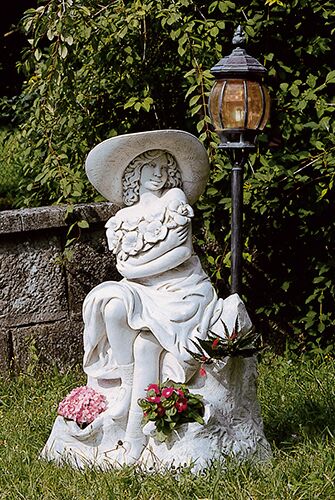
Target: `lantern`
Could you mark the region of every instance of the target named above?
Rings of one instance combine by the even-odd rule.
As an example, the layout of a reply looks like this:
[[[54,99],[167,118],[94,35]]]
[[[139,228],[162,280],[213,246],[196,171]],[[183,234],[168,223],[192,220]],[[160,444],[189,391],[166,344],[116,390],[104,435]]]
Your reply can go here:
[[[235,32],[232,43],[237,46],[230,55],[223,58],[210,70],[215,77],[216,81],[211,91],[209,101],[209,112],[215,132],[219,135],[221,143],[218,148],[243,149],[255,149],[255,141],[257,134],[263,130],[269,118],[270,104],[270,98],[267,90],[262,82],[262,78],[266,73],[266,69],[254,58],[248,55],[243,47],[246,38],[240,25]]]
[[[264,128],[269,118],[270,106],[270,98],[267,90],[262,82],[262,78],[266,73],[266,69],[254,58],[248,55],[243,47],[245,43],[245,38],[242,26],[237,27],[232,42],[236,47],[229,56],[222,58],[211,70],[216,80],[209,97],[209,112],[213,127],[220,139],[219,148],[228,153],[232,160],[232,173],[231,184],[232,196],[231,241],[231,293],[241,293],[242,277],[242,251],[243,247],[242,236],[243,206],[243,168],[250,151],[255,148],[255,141],[258,135]]]

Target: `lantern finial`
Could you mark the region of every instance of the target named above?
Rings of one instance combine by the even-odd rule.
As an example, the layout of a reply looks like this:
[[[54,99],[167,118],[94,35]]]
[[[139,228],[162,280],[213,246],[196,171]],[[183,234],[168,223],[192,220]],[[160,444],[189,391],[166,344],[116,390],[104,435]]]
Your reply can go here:
[[[240,24],[235,31],[232,41],[232,45],[236,47],[244,47],[246,42],[246,39],[244,31],[242,26]]]

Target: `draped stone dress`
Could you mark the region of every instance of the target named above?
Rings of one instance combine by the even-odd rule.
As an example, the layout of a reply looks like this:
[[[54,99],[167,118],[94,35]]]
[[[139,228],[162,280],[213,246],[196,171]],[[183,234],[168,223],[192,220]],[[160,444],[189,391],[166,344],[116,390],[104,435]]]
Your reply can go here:
[[[198,365],[186,349],[196,351],[192,341],[206,337],[208,330],[219,317],[222,304],[203,269],[197,256],[193,253],[188,260],[175,268],[154,276],[138,279],[124,279],[119,282],[107,281],[94,288],[86,297],[83,307],[83,315],[85,324],[84,339],[84,371],[93,378],[112,379],[119,377],[119,371],[108,338],[104,318],[104,309],[112,298],[120,298],[125,307],[130,328],[136,331],[150,330],[164,349],[161,361],[161,379],[168,378],[177,382],[184,382],[190,379]],[[174,201],[166,206],[163,198],[161,210],[148,217],[131,221],[122,219],[118,214],[107,222],[107,235],[110,249],[123,258],[148,250],[166,237],[168,231],[179,226],[189,224],[193,213],[192,208],[183,201]]]

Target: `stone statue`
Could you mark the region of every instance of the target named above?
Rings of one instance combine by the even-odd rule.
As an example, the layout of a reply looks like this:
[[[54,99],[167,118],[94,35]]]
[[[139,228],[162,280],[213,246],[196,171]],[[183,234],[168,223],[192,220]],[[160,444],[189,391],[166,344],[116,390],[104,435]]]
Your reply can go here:
[[[206,184],[209,168],[207,154],[200,142],[189,133],[173,130],[164,130],[118,136],[105,141],[94,148],[88,156],[86,167],[88,177],[97,190],[110,200],[122,207],[106,224],[109,250],[115,255],[117,268],[123,278],[120,282],[108,281],[97,286],[88,294],[83,305],[84,331],[84,370],[88,376],[87,385],[106,396],[108,408],[85,429],[76,428],[76,424],[58,417],[51,435],[42,453],[45,458],[58,461],[66,459],[79,468],[87,463],[108,466],[139,463],[168,465],[195,462],[199,469],[222,452],[265,458],[270,452],[262,428],[255,391],[255,358],[222,360],[208,369],[206,378],[199,376],[199,363],[191,354],[198,339],[205,339],[209,332],[224,338],[226,328],[231,332],[238,317],[241,332],[252,326],[243,304],[236,294],[224,300],[218,298],[192,247],[191,220],[193,216],[192,204],[198,199]],[[145,434],[142,425],[143,413],[137,401],[145,396],[147,387],[165,380],[184,383],[205,398],[205,424],[188,423],[164,444]]]

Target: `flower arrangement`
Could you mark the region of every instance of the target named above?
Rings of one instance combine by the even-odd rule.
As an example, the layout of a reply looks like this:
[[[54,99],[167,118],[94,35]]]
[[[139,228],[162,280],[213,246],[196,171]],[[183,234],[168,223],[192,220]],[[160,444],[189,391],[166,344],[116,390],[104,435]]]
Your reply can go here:
[[[225,336],[221,337],[210,332],[205,340],[197,338],[197,342],[192,341],[198,352],[192,352],[187,349],[187,350],[192,357],[201,363],[200,372],[200,376],[205,376],[206,372],[204,365],[213,363],[216,360],[220,360],[226,357],[242,357],[246,358],[254,355],[263,349],[260,344],[261,338],[260,334],[255,332],[254,327],[251,328],[247,331],[242,333],[239,328],[238,318],[236,318],[235,325],[231,334],[229,332],[227,327],[224,322],[223,324]]]
[[[197,422],[203,424],[204,405],[202,401],[202,396],[190,393],[189,389],[185,385],[166,382],[160,385],[154,384],[150,384],[146,390],[147,394],[146,398],[141,399],[137,402],[143,411],[143,424],[150,422],[154,422],[156,429],[155,436],[158,440],[163,442],[175,428],[184,423],[193,422]]]
[[[95,391],[94,389],[87,386],[81,386],[72,390],[60,403],[58,407],[58,414],[68,420],[72,420],[76,422],[78,426],[82,429],[86,427],[96,419],[98,415],[107,409],[107,404],[105,396]]]
[[[132,220],[121,220],[117,215],[110,218],[106,223],[107,233],[108,247],[114,254],[118,254],[121,260],[126,260],[129,255],[132,256],[150,249],[157,243],[165,239],[169,230],[177,227],[186,225],[194,215],[192,207],[186,203],[176,200],[172,200],[168,206],[152,214]]]

